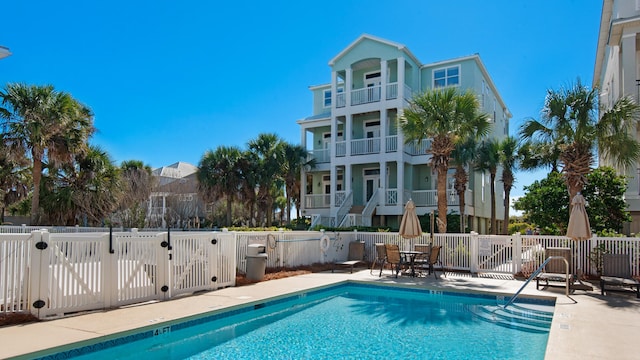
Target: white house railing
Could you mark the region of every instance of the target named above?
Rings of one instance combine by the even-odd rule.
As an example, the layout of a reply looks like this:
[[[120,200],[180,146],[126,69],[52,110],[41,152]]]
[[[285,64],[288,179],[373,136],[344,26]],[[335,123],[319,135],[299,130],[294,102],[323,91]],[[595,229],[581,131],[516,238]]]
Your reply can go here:
[[[374,154],[380,153],[380,147],[381,139],[378,137],[376,138],[357,139],[351,141],[351,155],[355,155]]]
[[[397,99],[398,95],[398,83],[391,83],[386,85],[386,99],[389,100],[393,99]]]
[[[369,87],[353,90],[351,93],[351,105],[357,105],[375,102],[379,102],[381,99],[381,86],[375,86]]]
[[[309,209],[326,208],[330,207],[330,194],[309,194],[304,196],[305,208]]]
[[[314,159],[316,163],[326,163],[330,162],[330,154],[329,149],[317,149],[309,152],[308,159],[308,160],[313,159]]]
[[[396,152],[398,149],[398,137],[397,135],[393,135],[391,136],[387,136],[385,140],[385,150],[387,153],[390,152]]]

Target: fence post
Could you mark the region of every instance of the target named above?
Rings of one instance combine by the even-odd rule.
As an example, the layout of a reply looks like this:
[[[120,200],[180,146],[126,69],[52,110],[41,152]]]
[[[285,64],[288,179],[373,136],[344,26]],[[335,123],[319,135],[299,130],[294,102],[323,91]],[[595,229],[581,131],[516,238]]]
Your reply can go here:
[[[280,268],[284,267],[284,242],[281,242],[281,240],[284,240],[284,231],[285,230],[281,229],[280,230],[279,236],[276,243],[276,247],[278,250],[279,256],[278,254],[279,264]]]
[[[170,280],[172,280],[170,275],[172,266],[172,253],[167,231],[156,235],[156,239],[155,240],[158,246],[156,248],[157,273],[156,289],[159,299],[162,300],[170,299],[172,296],[173,285]],[[138,236],[137,229],[131,229],[135,236]]]
[[[111,228],[109,233],[105,235],[104,242],[106,251],[103,252],[103,257],[100,265],[101,267],[101,276],[103,280],[104,288],[103,294],[106,308],[109,308],[118,303],[119,287],[118,288],[119,273],[118,262],[119,252],[112,248],[116,248],[115,238]]]
[[[325,263],[327,255],[325,251],[323,250],[320,251],[320,263]],[[320,239],[322,239],[325,234],[325,230],[324,229],[320,229]],[[320,245],[321,249],[322,249],[322,240],[320,240]]]
[[[521,234],[518,232],[512,235],[512,246],[513,250],[512,259],[514,266],[513,270],[515,274],[519,273],[522,269],[522,238]]]
[[[29,273],[29,286],[28,307],[33,315],[40,318],[40,309],[50,305],[46,303],[50,298],[48,291],[49,268],[48,260],[50,256],[50,234],[45,230],[31,231],[32,237],[31,242],[28,246],[33,246],[31,252],[31,270]]]
[[[479,235],[477,232],[473,231],[470,234],[470,238],[469,242],[470,248],[470,272],[476,274],[478,271],[478,249]]]

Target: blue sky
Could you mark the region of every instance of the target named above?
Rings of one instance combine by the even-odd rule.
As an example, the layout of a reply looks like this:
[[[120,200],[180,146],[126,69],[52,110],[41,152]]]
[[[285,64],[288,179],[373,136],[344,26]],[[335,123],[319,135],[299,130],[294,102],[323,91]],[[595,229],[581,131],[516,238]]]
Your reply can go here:
[[[426,63],[479,53],[502,97],[513,115],[509,130],[514,136],[525,119],[539,116],[547,89],[573,84],[578,76],[588,85],[592,80],[602,2],[594,0],[516,1],[512,0],[388,1],[230,1],[125,1],[119,0],[103,1],[69,0],[60,2],[42,1],[8,1],[2,5],[0,44],[10,48],[13,55],[0,61],[0,86],[13,81],[40,85],[51,84],[58,90],[68,92],[94,110],[98,132],[91,141],[107,151],[118,165],[125,160],[141,160],[154,168],[180,161],[197,164],[206,150],[231,145],[245,148],[248,141],[265,132],[274,132],[290,143],[300,143],[300,129],[296,121],[311,114],[312,99],[308,86],[330,82],[329,60],[364,33],[406,45],[421,62]],[[523,195],[522,187],[546,175],[546,171],[519,173],[513,195]]]

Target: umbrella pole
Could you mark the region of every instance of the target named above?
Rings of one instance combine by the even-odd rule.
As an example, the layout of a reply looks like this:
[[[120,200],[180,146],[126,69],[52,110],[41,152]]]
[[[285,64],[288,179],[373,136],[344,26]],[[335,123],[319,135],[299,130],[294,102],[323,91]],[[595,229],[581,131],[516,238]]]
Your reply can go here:
[[[433,245],[434,229],[434,211],[432,210],[430,214],[430,243],[431,247]]]

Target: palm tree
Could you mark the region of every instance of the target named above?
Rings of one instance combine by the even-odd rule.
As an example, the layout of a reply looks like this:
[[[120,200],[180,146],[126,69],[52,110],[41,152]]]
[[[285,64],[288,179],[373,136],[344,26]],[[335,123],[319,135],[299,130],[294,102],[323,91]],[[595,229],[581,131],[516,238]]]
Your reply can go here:
[[[439,88],[430,90],[415,96],[401,118],[401,127],[405,137],[405,143],[416,141],[420,142],[432,138],[431,146],[426,152],[431,155],[430,165],[437,172],[438,224],[438,231],[446,234],[447,222],[447,208],[446,179],[451,155],[457,145],[470,138],[479,139],[488,133],[490,126],[488,115],[480,112],[480,106],[476,96],[471,92],[460,93],[454,88],[450,87],[443,89]]]
[[[495,183],[498,167],[500,164],[500,143],[495,140],[490,140],[482,143],[479,148],[478,151],[475,168],[479,171],[488,171],[490,175],[491,210],[491,234],[495,235],[497,233],[496,220],[496,206]]]
[[[4,213],[7,206],[24,199],[28,196],[28,190],[30,186],[28,163],[24,157],[20,157],[16,158],[12,157],[5,145],[3,140],[0,137],[0,190],[1,194],[0,199],[0,224],[4,223]]]
[[[122,226],[128,228],[140,228],[144,227],[147,210],[146,204],[150,197],[154,180],[151,167],[138,160],[128,160],[122,162],[120,166],[120,170],[123,187],[123,195],[120,200],[118,215]]]
[[[286,195],[287,219],[290,225],[291,221],[290,215],[292,199],[299,199],[301,169],[306,166],[312,168],[316,165],[314,159],[307,160],[307,151],[303,146],[284,143],[284,155],[283,170]],[[299,203],[295,206],[299,209]]]
[[[258,178],[258,199],[262,206],[263,213],[266,217],[266,226],[270,228],[273,218],[273,204],[277,190],[283,186],[283,177],[281,171],[282,165],[284,162],[284,142],[275,134],[262,133],[254,140],[249,141],[249,152],[251,152],[259,168],[256,174]]]
[[[514,171],[519,168],[520,160],[518,141],[516,138],[510,136],[500,141],[500,164],[502,168],[502,173],[501,180],[503,184],[505,196],[504,208],[505,220],[503,223],[502,234],[508,234],[509,217],[510,209],[510,192],[515,181],[514,176]]]
[[[634,138],[636,123],[640,116],[640,107],[629,97],[623,97],[618,100],[609,109],[601,109],[599,105],[598,92],[596,88],[589,89],[578,80],[575,85],[555,91],[548,89],[541,120],[530,119],[523,124],[520,130],[521,137],[526,141],[537,143],[548,143],[559,150],[558,158],[571,200],[583,189],[586,177],[595,161],[595,154],[598,150],[601,156],[620,167],[631,166],[640,156],[640,143]]]
[[[115,211],[122,192],[122,185],[118,167],[114,165],[108,154],[99,147],[91,145],[87,152],[82,155],[77,156],[73,164],[66,164],[56,167],[47,164],[47,170],[43,176],[41,184],[41,206],[44,211],[44,220],[54,225],[92,225],[99,226],[103,225],[107,217]]]
[[[460,229],[461,233],[464,233],[466,228],[464,218],[465,220],[465,193],[467,188],[468,178],[467,168],[471,162],[475,159],[476,153],[476,143],[474,139],[471,138],[466,141],[458,144],[452,153],[451,159],[456,166],[456,170],[454,174],[454,187],[459,199]]]
[[[208,150],[202,157],[199,163],[197,176],[203,196],[207,201],[214,201],[222,198],[226,198],[226,226],[233,226],[232,215],[232,203],[238,196],[242,182],[242,173],[239,164],[242,158],[242,152],[238,147],[232,146],[228,147],[224,146],[220,146],[214,151]]]
[[[28,154],[32,162],[33,193],[32,197],[31,216],[33,225],[38,223],[39,217],[40,184],[43,168],[45,160],[49,165],[72,164],[74,156],[85,152],[87,148],[87,141],[94,132],[93,115],[89,108],[85,106],[66,93],[56,91],[51,85],[41,86],[30,86],[23,84],[8,84],[5,90],[0,92],[1,103],[0,114],[6,121],[4,128],[5,138],[12,152]]]

